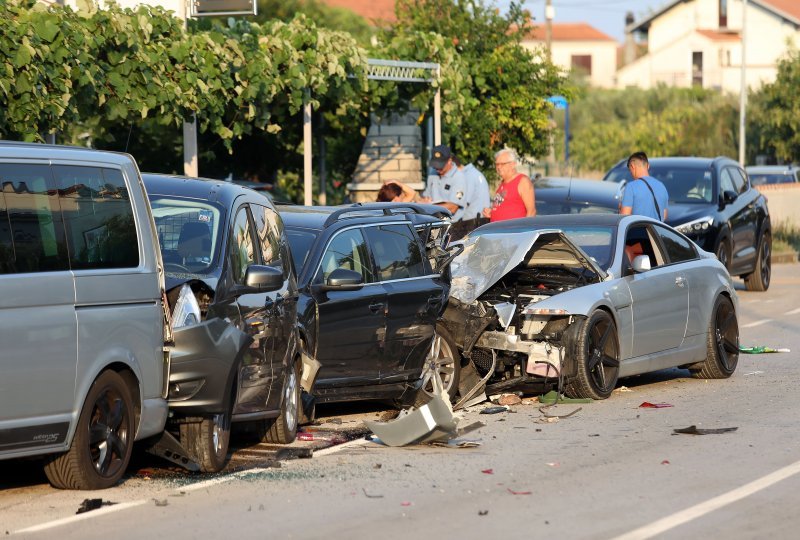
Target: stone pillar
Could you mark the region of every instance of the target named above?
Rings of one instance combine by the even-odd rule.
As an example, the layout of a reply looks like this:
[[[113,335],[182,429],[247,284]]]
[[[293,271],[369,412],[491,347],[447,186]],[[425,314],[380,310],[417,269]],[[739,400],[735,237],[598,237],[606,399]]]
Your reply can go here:
[[[380,187],[387,181],[398,180],[419,191],[424,189],[421,160],[422,139],[421,128],[416,124],[417,114],[409,113],[405,115],[393,115],[384,119],[373,118],[351,182],[347,186],[351,202],[374,202]]]

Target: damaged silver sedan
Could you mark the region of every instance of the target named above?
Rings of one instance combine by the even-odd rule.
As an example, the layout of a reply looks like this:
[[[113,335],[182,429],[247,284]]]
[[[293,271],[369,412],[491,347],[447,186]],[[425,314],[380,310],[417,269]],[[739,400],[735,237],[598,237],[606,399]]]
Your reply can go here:
[[[464,251],[453,262],[450,301],[443,318],[466,362],[461,387],[463,395],[466,377],[471,371],[473,389],[485,384],[487,394],[528,384],[561,389],[570,397],[608,398],[619,378],[677,366],[688,369],[693,376],[704,378],[728,378],[738,363],[739,343],[737,318],[738,300],[729,274],[718,260],[667,225],[639,216],[587,214],[547,216],[493,223],[475,230],[464,240]]]

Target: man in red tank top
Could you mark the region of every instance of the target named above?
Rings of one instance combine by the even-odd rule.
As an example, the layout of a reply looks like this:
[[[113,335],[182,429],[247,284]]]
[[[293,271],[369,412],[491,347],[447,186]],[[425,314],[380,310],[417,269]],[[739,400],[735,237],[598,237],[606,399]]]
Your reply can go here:
[[[510,219],[535,216],[536,212],[535,205],[535,195],[533,185],[530,179],[527,175],[517,172],[518,157],[512,149],[507,148],[495,153],[495,168],[501,179],[501,183],[497,188],[492,204],[491,209],[484,210],[484,216],[490,218],[491,222]]]

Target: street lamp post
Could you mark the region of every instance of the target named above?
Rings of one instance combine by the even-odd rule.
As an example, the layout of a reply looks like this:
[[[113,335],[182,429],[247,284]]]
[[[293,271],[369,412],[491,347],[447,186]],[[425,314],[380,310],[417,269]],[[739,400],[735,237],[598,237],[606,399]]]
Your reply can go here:
[[[746,27],[748,0],[743,0],[742,23],[741,48],[741,76],[740,99],[739,140],[739,162],[742,167],[745,166],[746,126],[746,108],[747,96],[746,73]]]

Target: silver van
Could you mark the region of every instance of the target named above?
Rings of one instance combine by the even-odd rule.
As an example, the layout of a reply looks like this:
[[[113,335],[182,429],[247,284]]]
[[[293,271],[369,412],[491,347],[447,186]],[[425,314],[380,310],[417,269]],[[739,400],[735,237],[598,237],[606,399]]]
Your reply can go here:
[[[153,219],[136,163],[130,155],[58,146],[0,142],[0,401],[0,460],[44,454],[46,475],[55,488],[100,489],[116,484],[126,470],[134,441],[162,432],[167,416],[166,398],[169,363],[163,299],[163,271]]]

